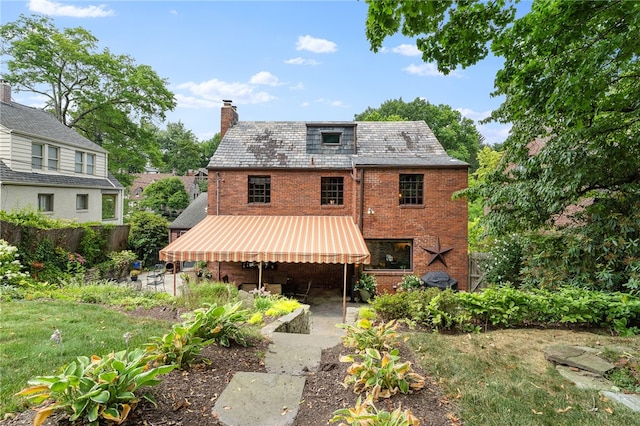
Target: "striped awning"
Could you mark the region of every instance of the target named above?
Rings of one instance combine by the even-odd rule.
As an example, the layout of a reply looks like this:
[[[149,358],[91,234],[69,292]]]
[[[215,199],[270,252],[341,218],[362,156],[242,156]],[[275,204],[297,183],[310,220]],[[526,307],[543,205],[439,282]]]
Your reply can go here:
[[[358,263],[369,264],[370,254],[360,232],[351,217],[321,216],[223,216],[209,215],[194,227],[160,251],[160,259],[166,261],[274,262],[295,263],[326,263],[347,264]]]

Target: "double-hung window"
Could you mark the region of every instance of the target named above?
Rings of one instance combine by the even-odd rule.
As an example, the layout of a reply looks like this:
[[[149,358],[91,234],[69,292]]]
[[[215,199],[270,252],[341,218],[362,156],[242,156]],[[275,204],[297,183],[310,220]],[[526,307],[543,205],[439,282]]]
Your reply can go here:
[[[93,175],[95,174],[95,166],[96,158],[95,154],[88,154],[87,152],[86,157],[86,174]]]
[[[76,197],[76,210],[88,210],[89,206],[89,198],[88,194],[77,194]]]
[[[32,159],[31,161],[32,169],[43,169],[44,150],[44,146],[41,144],[32,144]]]
[[[84,153],[80,151],[76,151],[75,154],[75,169],[74,169],[76,173],[83,173],[84,165]]]
[[[59,158],[59,148],[54,146],[48,146],[47,149],[47,169],[49,170],[56,171],[58,170]]]

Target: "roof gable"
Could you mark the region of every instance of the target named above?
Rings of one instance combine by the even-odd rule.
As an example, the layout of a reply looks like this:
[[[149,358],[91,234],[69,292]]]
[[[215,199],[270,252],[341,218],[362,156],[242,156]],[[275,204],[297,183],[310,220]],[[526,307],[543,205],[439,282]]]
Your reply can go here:
[[[24,134],[28,136],[34,136],[74,147],[90,150],[99,153],[105,153],[108,152],[98,145],[56,120],[54,116],[46,111],[22,105],[14,102],[8,103],[0,102],[0,124],[10,131]]]

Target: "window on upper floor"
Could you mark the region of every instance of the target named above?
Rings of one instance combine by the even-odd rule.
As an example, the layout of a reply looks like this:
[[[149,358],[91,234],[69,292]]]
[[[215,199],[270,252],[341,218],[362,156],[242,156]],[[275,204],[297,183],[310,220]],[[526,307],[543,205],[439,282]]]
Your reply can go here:
[[[42,169],[43,167],[44,150],[44,146],[41,144],[32,144],[32,157],[31,164],[33,169]]]
[[[47,169],[50,170],[56,171],[58,170],[59,158],[59,148],[54,146],[48,146],[47,149]]]
[[[84,168],[84,153],[80,151],[76,151],[75,154],[75,172],[78,173],[82,173]]]
[[[338,132],[323,132],[321,133],[322,137],[322,144],[327,145],[340,145],[341,143],[341,138],[342,134]]]
[[[95,170],[96,158],[95,154],[86,154],[86,174],[93,175],[95,174]]]
[[[424,175],[420,174],[400,174],[399,181],[399,205],[423,205],[423,185]]]
[[[76,210],[88,210],[89,208],[89,198],[88,194],[77,194],[76,197]]]
[[[262,204],[270,203],[271,189],[270,176],[248,176],[248,202],[251,203],[264,203]]]
[[[366,270],[376,269],[391,270],[412,270],[412,251],[413,243],[411,239],[404,240],[400,239],[396,240],[369,239],[364,241],[371,255],[371,260],[369,265],[365,265]]]
[[[116,219],[116,194],[102,194],[102,220],[111,219]]]
[[[343,196],[343,177],[321,177],[321,205],[343,205],[344,201]]]
[[[53,212],[54,208],[54,194],[38,194],[38,210],[42,212]]]

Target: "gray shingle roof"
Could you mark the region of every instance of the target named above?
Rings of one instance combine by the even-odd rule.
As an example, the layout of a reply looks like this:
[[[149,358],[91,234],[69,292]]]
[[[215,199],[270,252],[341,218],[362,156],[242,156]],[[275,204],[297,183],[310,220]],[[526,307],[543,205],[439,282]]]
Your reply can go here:
[[[171,229],[190,229],[206,217],[207,213],[208,199],[208,192],[203,192],[173,221],[169,227]]]
[[[93,178],[55,174],[50,174],[31,172],[22,172],[14,171],[7,166],[1,159],[0,162],[0,180],[4,184],[9,183],[31,185],[68,187],[80,187],[108,189],[124,188],[110,172],[107,179],[101,178]]]
[[[12,131],[37,136],[54,141],[67,144],[74,147],[82,148],[101,153],[108,152],[98,145],[82,136],[75,131],[56,120],[54,116],[49,113],[42,110],[26,106],[13,102],[9,104],[0,101],[0,124]]]
[[[209,163],[208,167],[213,169],[246,167],[267,168],[306,168],[310,167],[323,168],[349,169],[354,164],[364,166],[414,166],[437,167],[467,167],[466,163],[449,157],[431,130],[424,121],[371,122],[280,122],[240,121],[229,129]],[[356,137],[357,153],[347,155],[322,153],[309,153],[307,149],[307,127],[330,125],[334,128],[356,124]]]

